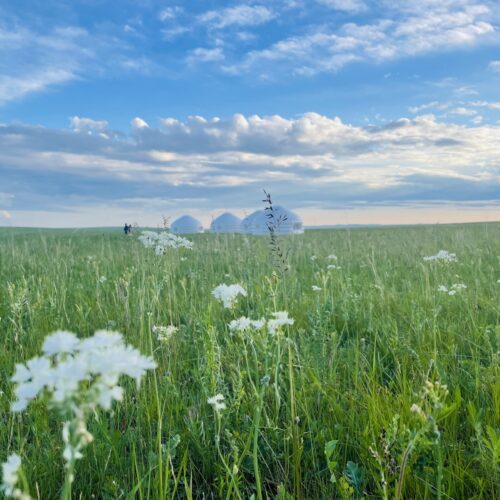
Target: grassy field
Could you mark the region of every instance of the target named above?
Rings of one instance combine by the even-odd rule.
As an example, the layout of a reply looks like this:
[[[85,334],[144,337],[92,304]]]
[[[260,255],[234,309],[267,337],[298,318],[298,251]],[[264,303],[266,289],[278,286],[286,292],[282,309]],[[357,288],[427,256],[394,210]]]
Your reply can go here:
[[[498,223],[445,226],[320,230],[281,239],[291,269],[285,271],[270,258],[269,238],[238,235],[195,235],[193,250],[171,250],[161,257],[118,230],[41,231],[16,229],[0,229],[0,406],[0,461],[15,451],[23,458],[23,469],[32,498],[57,499],[64,482],[62,420],[41,398],[19,415],[10,412],[14,366],[38,354],[46,334],[65,328],[85,338],[101,328],[123,332],[126,341],[157,360],[157,369],[148,373],[138,390],[133,380],[123,380],[124,400],[113,405],[113,412],[98,412],[87,424],[95,440],[85,448],[76,470],[72,498],[310,498],[500,499],[500,227]],[[267,329],[231,332],[227,324],[240,317],[270,318],[275,311],[286,311],[295,322],[270,335]],[[240,284],[248,293],[228,310],[210,294],[220,283]],[[457,254],[457,262],[423,261],[443,249]],[[179,328],[169,339],[159,340],[152,327],[164,325]],[[219,393],[224,396],[226,408],[217,413],[206,400]]]

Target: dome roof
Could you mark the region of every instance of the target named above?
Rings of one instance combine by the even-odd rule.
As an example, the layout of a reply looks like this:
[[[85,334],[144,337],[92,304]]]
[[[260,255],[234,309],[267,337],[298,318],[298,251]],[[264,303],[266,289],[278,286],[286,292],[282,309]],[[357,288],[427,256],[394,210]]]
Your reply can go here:
[[[243,219],[242,224],[243,232],[250,233],[254,232],[252,230],[256,220],[262,215],[264,214],[264,210],[258,210],[250,214]]]
[[[289,210],[281,206],[277,205],[273,207],[273,215],[277,234],[300,234],[304,232],[302,219],[294,212]],[[269,233],[268,225],[273,221],[268,215],[271,212],[262,210],[254,216],[250,224],[251,228],[249,232],[253,234],[264,235]]]
[[[242,221],[236,216],[228,212],[221,215],[212,221],[210,228],[211,232],[218,233],[237,233],[242,232]]]
[[[193,217],[189,215],[184,215],[174,221],[171,226],[171,232],[178,234],[185,234],[198,233],[203,232],[203,227],[200,221]]]

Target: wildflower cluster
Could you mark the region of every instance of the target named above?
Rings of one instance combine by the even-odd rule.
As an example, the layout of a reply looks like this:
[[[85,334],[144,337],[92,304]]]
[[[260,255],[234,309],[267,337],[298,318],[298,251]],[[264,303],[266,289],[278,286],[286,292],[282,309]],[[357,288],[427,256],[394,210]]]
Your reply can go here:
[[[259,320],[253,320],[249,318],[243,316],[238,319],[233,320],[229,323],[229,327],[230,331],[246,331],[251,329],[254,330],[259,330],[265,326],[266,322],[264,318]]]
[[[163,255],[169,248],[176,249],[180,248],[193,249],[193,243],[185,238],[178,236],[166,231],[159,232],[151,231],[143,231],[137,239],[147,248],[154,248],[156,255]]]
[[[219,414],[222,410],[226,409],[226,405],[224,401],[224,396],[220,393],[212,397],[208,398],[207,403],[213,407],[217,414]]]
[[[436,255],[428,256],[424,256],[423,259],[425,261],[434,261],[450,263],[451,262],[457,262],[457,257],[455,253],[451,253],[445,250],[440,250]]]
[[[457,283],[459,284],[453,284],[449,289],[446,285],[441,285],[438,287],[438,291],[441,292],[446,293],[451,296],[455,295],[458,291],[468,288],[467,287],[466,285],[462,283]]]
[[[420,404],[415,403],[411,406],[410,411],[419,417],[423,423],[426,423],[428,427],[424,431],[429,433],[433,441],[439,440],[440,436],[440,432],[437,426],[436,420],[440,412],[445,406],[445,402],[449,392],[446,384],[443,384],[438,381],[434,382],[427,380],[422,391]]]
[[[327,269],[330,270],[336,270],[341,269],[341,266],[340,266],[333,264],[329,264],[328,266],[327,264]]]
[[[161,326],[155,325],[152,327],[152,331],[157,337],[160,342],[165,342],[169,340],[177,331],[178,329],[175,325]]]
[[[62,436],[65,445],[63,455],[67,471],[65,491],[70,492],[75,462],[82,457],[82,449],[94,439],[88,431],[86,425],[86,417],[100,408],[107,410],[111,408],[113,401],[121,401],[123,397],[123,389],[118,383],[121,376],[126,375],[136,380],[138,385],[146,370],[155,368],[156,365],[152,358],[144,356],[136,349],[124,343],[122,335],[117,332],[100,330],[91,337],[81,340],[72,332],[58,331],[46,337],[42,348],[43,355],[32,359],[23,364],[17,364],[15,372],[11,380],[16,383],[15,392],[16,399],[11,408],[13,412],[24,411],[32,400],[42,394],[50,395],[50,404],[61,412],[65,419]]]
[[[18,486],[19,478],[19,474],[21,466],[21,458],[16,453],[12,453],[2,465],[2,480],[3,482],[0,489],[7,497],[23,500],[29,500],[31,499],[30,495],[22,491]]]
[[[212,294],[216,299],[221,301],[225,308],[232,308],[238,296],[238,295],[247,296],[247,292],[241,285],[237,284],[228,285],[224,284],[220,284],[212,290]]]
[[[121,400],[123,390],[118,384],[119,377],[126,374],[139,382],[146,370],[156,366],[152,359],[141,355],[138,350],[124,344],[121,333],[101,330],[96,332],[93,337],[80,340],[73,332],[57,331],[46,338],[42,348],[44,355],[30,360],[25,364],[17,364],[15,373],[11,380],[16,383],[15,394],[17,399],[12,405],[12,411],[17,412],[25,410],[30,401],[46,390],[51,395],[53,405],[70,405],[76,409],[87,408],[93,410],[100,406],[105,409],[110,409],[113,400]]]
[[[253,320],[246,317],[242,317],[229,323],[229,329],[232,331],[237,331],[241,332],[251,330],[259,330],[266,327],[270,335],[275,335],[276,333],[282,326],[294,324],[294,319],[289,317],[287,311],[272,312],[272,318],[267,320],[263,318],[259,320]]]

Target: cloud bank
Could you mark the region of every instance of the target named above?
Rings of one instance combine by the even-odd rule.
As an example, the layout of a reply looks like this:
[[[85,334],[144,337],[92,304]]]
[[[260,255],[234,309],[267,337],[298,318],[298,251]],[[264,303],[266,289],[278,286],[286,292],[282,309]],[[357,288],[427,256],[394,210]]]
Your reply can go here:
[[[444,122],[429,114],[395,120],[384,125],[360,127],[345,123],[338,117],[330,117],[313,113],[293,118],[236,114],[228,119],[193,116],[183,121],[166,117],[154,128],[137,116],[128,134],[110,130],[106,121],[74,116],[69,129],[51,129],[46,127],[15,124],[0,125],[0,167],[4,192],[0,198],[0,209],[18,210],[71,211],[74,207],[103,205],[148,207],[152,210],[173,206],[197,209],[212,209],[218,207],[243,208],[257,205],[264,187],[292,208],[335,209],[371,205],[407,206],[434,203],[468,203],[484,205],[500,200],[500,127],[496,125],[471,126]]]

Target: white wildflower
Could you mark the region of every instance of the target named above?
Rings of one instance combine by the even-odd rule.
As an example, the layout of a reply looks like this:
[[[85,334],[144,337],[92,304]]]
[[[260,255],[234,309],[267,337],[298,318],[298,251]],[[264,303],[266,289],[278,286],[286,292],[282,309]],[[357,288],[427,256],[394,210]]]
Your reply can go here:
[[[413,414],[414,413],[419,416],[425,418],[425,414],[421,407],[417,404],[415,403],[411,406],[410,410]]]
[[[310,258],[311,261],[315,261],[317,260],[317,256],[316,255],[312,255]]]
[[[94,439],[85,426],[85,418],[99,408],[109,410],[114,402],[123,400],[123,388],[118,385],[119,379],[124,375],[134,378],[138,385],[146,370],[154,368],[156,365],[152,358],[143,356],[138,350],[124,343],[122,335],[118,332],[96,331],[93,337],[80,340],[72,332],[58,331],[46,337],[43,347],[44,356],[34,358],[23,364],[17,364],[15,373],[11,380],[17,384],[14,390],[16,398],[11,407],[13,412],[24,411],[31,400],[35,399],[39,394],[48,394],[53,405],[67,414],[73,415],[71,419],[64,423],[62,434],[64,445],[63,457],[66,462],[67,476],[72,483],[75,462],[82,457],[82,449]],[[17,489],[9,496],[25,499],[30,498]],[[7,479],[15,480],[14,468],[7,468]]]
[[[279,328],[286,325],[294,325],[294,320],[288,316],[288,312],[283,311],[273,313],[274,319],[270,319],[267,323],[268,331],[273,336]]]
[[[229,285],[221,284],[212,290],[212,294],[214,297],[222,302],[225,308],[231,308],[234,304],[236,300],[238,295],[247,296],[247,292],[245,290],[242,286],[238,284]]]
[[[98,280],[98,282],[102,284],[106,282],[107,280],[106,276],[100,276]]]
[[[462,290],[467,289],[466,285],[462,283],[456,283],[458,284],[453,284],[449,289],[446,285],[441,285],[438,287],[438,291],[441,292],[446,293],[451,296],[454,296],[458,291]]]
[[[121,389],[118,385],[118,379],[123,375],[130,376],[138,382],[147,370],[157,366],[151,358],[141,355],[137,349],[124,344],[121,334],[117,332],[99,331],[92,337],[74,342],[70,332],[58,332],[46,338],[44,345],[45,356],[32,358],[24,365],[19,363],[11,380],[17,384],[14,391],[17,399],[12,405],[12,411],[23,411],[32,400],[46,390],[56,405],[78,405],[81,400],[86,401],[87,409],[95,410],[99,405],[109,410],[110,404],[109,398],[120,400]],[[62,353],[66,355],[62,358],[56,355]],[[87,396],[82,399],[82,390]]]
[[[2,478],[3,482],[1,490],[8,496],[13,496],[19,478],[18,476],[19,470],[21,466],[21,460],[20,456],[13,452],[7,459],[7,461],[2,464]]]
[[[230,331],[240,331],[240,332],[252,329],[257,330],[261,329],[265,324],[265,319],[257,320],[253,320],[249,318],[245,317],[240,317],[239,319],[233,320],[229,323],[229,327]]]
[[[56,331],[45,339],[42,349],[45,354],[49,356],[57,354],[73,353],[75,348],[78,346],[79,341],[75,334],[71,332],[65,331]]]
[[[82,419],[78,419],[75,421],[67,421],[63,423],[62,439],[65,445],[63,452],[63,457],[67,464],[83,458],[83,456],[81,452],[84,447],[92,442],[94,438],[88,431],[85,423]],[[72,436],[77,439],[72,440]]]
[[[335,254],[331,254],[326,257],[330,260],[336,260],[334,261],[338,260],[337,256]]]
[[[192,249],[193,243],[185,238],[173,234],[167,231],[158,232],[150,231],[143,231],[137,239],[147,248],[154,248],[156,255],[163,255],[169,248],[176,249],[183,248]]]
[[[177,326],[172,325],[164,326],[159,326],[155,325],[152,327],[152,331],[157,337],[160,342],[165,342],[169,340],[178,330]]]
[[[220,393],[212,397],[208,398],[207,403],[213,406],[214,410],[218,413],[222,410],[226,409],[226,405],[224,401],[224,396]]]
[[[312,291],[317,292],[321,291],[322,289],[322,288],[315,285],[312,285]]]
[[[0,489],[5,495],[5,496],[20,500],[31,500],[31,496],[27,493],[23,492],[17,485],[19,481],[19,472],[22,464],[21,459],[16,453],[12,453],[2,465],[2,486],[1,484]]]
[[[327,267],[328,270],[336,270],[341,269],[341,266],[338,266],[334,264],[329,264]]]
[[[441,250],[435,255],[422,257],[424,261],[430,261],[451,262],[456,262],[457,258],[455,253],[451,253],[445,250]]]

